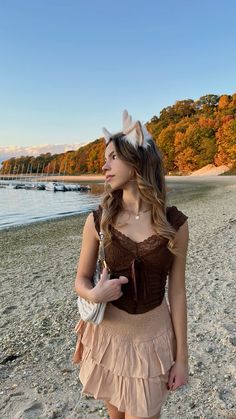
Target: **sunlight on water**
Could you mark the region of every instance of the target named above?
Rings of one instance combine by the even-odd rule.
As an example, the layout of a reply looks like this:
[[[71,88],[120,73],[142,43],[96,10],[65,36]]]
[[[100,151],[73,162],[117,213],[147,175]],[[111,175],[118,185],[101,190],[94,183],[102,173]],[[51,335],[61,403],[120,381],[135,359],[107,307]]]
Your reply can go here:
[[[34,190],[14,189],[0,188],[0,229],[34,222],[54,218],[76,214],[84,213],[96,208],[101,200],[101,196],[104,190],[104,183],[90,183],[91,191],[85,192],[53,192],[42,190]],[[200,198],[209,192],[211,188],[219,186],[223,179],[219,179],[213,182],[203,182],[200,180],[194,179],[190,182],[183,179],[176,181],[173,179],[167,181],[167,205],[177,205],[186,201]],[[228,183],[231,183],[229,178]],[[227,179],[223,181],[226,183]]]
[[[41,220],[75,214],[83,213],[92,209],[96,208],[101,199],[101,194],[104,186],[100,185],[100,189],[97,184],[94,193],[93,189],[89,192],[55,192],[35,190],[12,189],[0,188],[0,229],[13,226],[29,223]]]

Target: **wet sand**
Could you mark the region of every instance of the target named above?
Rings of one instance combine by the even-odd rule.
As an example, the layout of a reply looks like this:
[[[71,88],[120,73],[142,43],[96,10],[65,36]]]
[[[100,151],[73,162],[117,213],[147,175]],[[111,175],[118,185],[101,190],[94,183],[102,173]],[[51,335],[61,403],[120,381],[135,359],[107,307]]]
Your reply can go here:
[[[74,333],[74,327],[79,318],[76,306],[76,297],[73,287],[81,241],[81,233],[87,214],[0,231],[1,265],[0,269],[1,287],[1,315],[0,319],[1,339],[1,364],[0,417],[5,419],[54,418],[95,418],[107,417],[102,402],[87,398],[80,399],[80,385],[78,379],[78,367],[71,364],[76,337]],[[186,275],[189,319],[189,356],[190,376],[189,385],[172,393],[163,409],[161,417],[166,419],[201,418],[236,418],[235,364],[236,329],[235,325],[236,227],[236,184],[231,176],[230,184],[219,183],[205,189],[197,189],[190,197],[176,194],[172,197],[171,205],[177,204],[178,208],[189,216],[190,239]]]

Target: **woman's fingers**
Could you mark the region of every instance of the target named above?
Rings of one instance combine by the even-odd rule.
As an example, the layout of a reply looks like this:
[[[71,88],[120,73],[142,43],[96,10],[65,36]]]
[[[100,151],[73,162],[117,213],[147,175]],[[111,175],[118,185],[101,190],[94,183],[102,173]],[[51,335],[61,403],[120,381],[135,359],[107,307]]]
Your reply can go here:
[[[126,284],[128,282],[128,278],[124,276],[110,280],[110,275],[107,268],[104,268],[102,272],[100,277],[100,281],[98,283],[95,288],[96,288],[97,299],[100,301],[105,302],[116,300],[120,298],[123,294],[122,290],[121,289],[122,284]]]
[[[168,389],[172,390],[173,391],[182,386],[187,384],[188,380],[188,365],[184,362],[176,361],[174,365],[172,366],[169,374],[168,385]]]
[[[170,371],[169,378],[167,386],[168,389],[173,391],[182,386],[187,384],[187,380],[186,380],[182,377],[175,374],[174,369],[173,369]]]
[[[172,390],[172,388],[174,384],[175,377],[175,373],[173,368],[171,368],[169,375],[169,377],[167,387],[170,390]]]
[[[128,278],[124,276],[120,276],[118,279],[118,280],[121,285],[124,284],[128,283]]]
[[[105,280],[109,280],[110,278],[110,273],[108,273],[108,269],[105,267],[104,267],[100,277],[102,277],[100,278],[104,281]]]
[[[173,390],[173,391],[182,386],[186,385],[188,383],[182,380],[177,378],[172,386],[171,390]]]

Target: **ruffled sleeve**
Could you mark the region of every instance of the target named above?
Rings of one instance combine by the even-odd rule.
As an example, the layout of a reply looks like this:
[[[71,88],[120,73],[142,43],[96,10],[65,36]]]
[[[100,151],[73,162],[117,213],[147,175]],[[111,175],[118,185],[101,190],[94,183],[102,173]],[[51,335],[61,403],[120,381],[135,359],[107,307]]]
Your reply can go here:
[[[185,224],[184,223],[188,218],[188,216],[186,215],[175,206],[171,206],[173,207],[167,207],[167,218],[170,223],[176,230],[177,231],[181,225]]]

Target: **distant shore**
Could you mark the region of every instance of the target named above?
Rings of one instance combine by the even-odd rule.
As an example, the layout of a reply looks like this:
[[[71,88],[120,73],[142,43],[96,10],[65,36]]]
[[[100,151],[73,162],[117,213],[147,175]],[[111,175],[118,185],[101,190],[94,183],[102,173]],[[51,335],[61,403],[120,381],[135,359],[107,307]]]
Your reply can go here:
[[[48,182],[51,181],[74,182],[105,182],[105,175],[101,174],[90,174],[88,173],[80,175],[61,175],[48,174],[47,173],[34,175],[30,174],[14,175],[0,175],[0,179],[8,178],[21,181],[23,177],[24,181],[30,180]],[[190,173],[189,175],[176,175],[172,174],[166,175],[166,179],[180,179],[185,180],[195,178],[200,178],[202,179],[210,177],[211,178],[220,177],[220,175],[224,175],[225,173],[229,172],[230,168],[226,165],[216,166],[213,164],[208,164],[203,167]]]
[[[39,176],[29,175],[16,176],[14,175],[0,175],[1,180],[2,179],[13,180],[19,180],[30,181],[32,180],[40,182],[42,181],[45,182],[57,181],[68,182],[78,182],[101,181],[101,182],[105,181],[105,177],[104,175],[90,174],[85,174],[83,175],[64,175],[66,176],[60,175],[51,175],[47,176],[47,175],[42,176],[38,175]]]
[[[229,176],[225,175],[221,176],[217,175],[208,175],[206,174],[202,175],[189,175],[188,176],[184,175],[177,176],[173,175],[166,175],[165,178],[168,181],[173,181],[188,182],[192,183],[197,182],[213,182],[217,180],[222,183],[235,183],[236,179],[236,175],[231,175]],[[57,176],[43,177],[37,176],[37,178],[30,176],[24,177],[24,181],[30,180],[45,181],[49,182],[53,181],[70,182],[77,182],[75,183],[82,182],[105,182],[105,175],[85,174],[87,175],[67,176]],[[11,175],[10,179],[15,180],[23,180],[18,177]],[[9,174],[5,176],[0,176],[0,178],[9,180]]]

